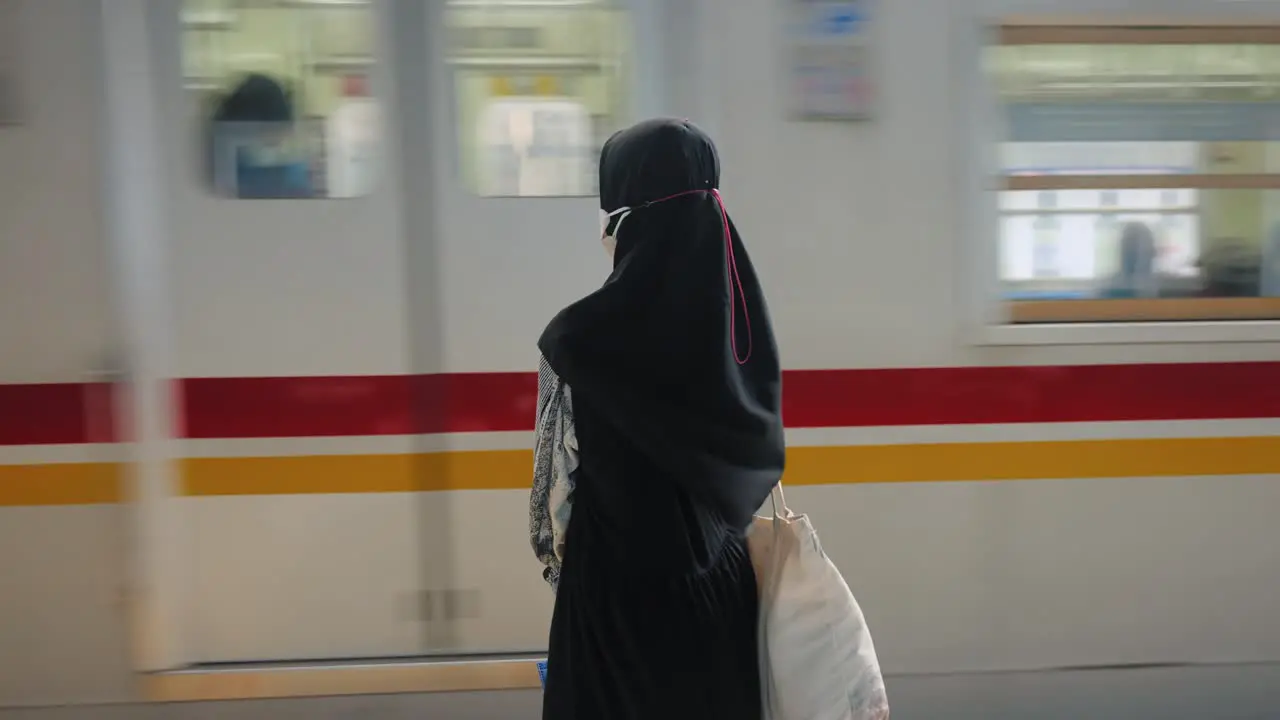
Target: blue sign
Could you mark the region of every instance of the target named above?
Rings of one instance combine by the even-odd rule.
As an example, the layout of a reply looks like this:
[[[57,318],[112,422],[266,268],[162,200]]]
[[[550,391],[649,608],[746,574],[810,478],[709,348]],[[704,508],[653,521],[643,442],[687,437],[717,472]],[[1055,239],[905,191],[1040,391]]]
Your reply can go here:
[[[842,3],[826,10],[817,21],[816,34],[837,37],[847,36],[856,34],[865,20],[865,13],[859,3]]]
[[[819,120],[862,120],[869,116],[873,97],[868,67],[870,53],[868,33],[871,20],[870,0],[853,0],[822,2],[807,0],[792,0],[793,19],[788,27],[792,34],[791,52],[787,54],[794,115],[800,118]]]

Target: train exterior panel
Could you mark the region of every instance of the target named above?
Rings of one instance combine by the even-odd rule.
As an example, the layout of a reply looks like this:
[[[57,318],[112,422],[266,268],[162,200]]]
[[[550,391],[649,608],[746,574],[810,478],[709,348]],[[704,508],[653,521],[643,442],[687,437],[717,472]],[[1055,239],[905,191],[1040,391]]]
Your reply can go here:
[[[21,3],[29,122],[0,130],[2,235],[0,355],[0,706],[115,702],[165,695],[132,682],[134,670],[172,670],[211,663],[292,662],[541,651],[552,600],[530,550],[526,529],[537,334],[557,309],[596,285],[607,271],[591,197],[482,197],[462,180],[458,96],[440,7],[408,1],[373,4],[379,52],[369,70],[386,119],[378,181],[361,198],[247,201],[216,197],[198,175],[193,145],[202,117],[183,78],[182,15],[178,2],[44,0]],[[973,219],[975,100],[970,97],[980,23],[1013,14],[1081,12],[1060,3],[922,0],[876,7],[878,108],[872,124],[796,123],[788,120],[775,52],[785,41],[766,0],[628,3],[627,115],[681,114],[706,122],[722,147],[725,199],[765,280],[785,363],[789,500],[810,514],[869,617],[887,673],[901,676],[1134,664],[1280,662],[1280,635],[1270,616],[1280,585],[1272,509],[1280,498],[1280,346],[1261,335],[1234,342],[984,343],[975,331],[992,291],[975,263],[991,254]],[[106,147],[129,134],[105,122],[120,84],[154,107],[157,188],[151,249],[162,252],[149,292],[168,301],[152,326],[130,314],[121,221],[110,208],[122,161]],[[107,12],[146,21],[137,47],[122,45]],[[172,419],[164,429],[138,423],[140,401],[157,404],[146,417]],[[1151,6],[1190,23],[1203,8]],[[154,74],[129,86],[130,61]],[[1138,12],[1097,0],[1090,12]],[[138,503],[138,459],[151,483]],[[140,562],[139,547],[163,549]]]

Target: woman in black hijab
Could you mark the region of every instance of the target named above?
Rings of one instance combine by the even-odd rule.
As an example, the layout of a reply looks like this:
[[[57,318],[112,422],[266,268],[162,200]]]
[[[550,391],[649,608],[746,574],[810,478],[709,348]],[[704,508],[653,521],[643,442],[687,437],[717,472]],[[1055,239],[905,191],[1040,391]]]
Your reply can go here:
[[[759,719],[761,707],[757,645],[757,587],[744,536],[752,515],[781,477],[785,455],[780,410],[780,365],[763,293],[740,238],[720,200],[718,155],[710,138],[686,120],[652,120],[620,132],[607,141],[600,159],[600,205],[609,216],[604,235],[614,243],[613,271],[603,287],[560,312],[543,332],[538,345],[551,370],[570,388],[579,459],[551,629],[543,716],[546,720]]]

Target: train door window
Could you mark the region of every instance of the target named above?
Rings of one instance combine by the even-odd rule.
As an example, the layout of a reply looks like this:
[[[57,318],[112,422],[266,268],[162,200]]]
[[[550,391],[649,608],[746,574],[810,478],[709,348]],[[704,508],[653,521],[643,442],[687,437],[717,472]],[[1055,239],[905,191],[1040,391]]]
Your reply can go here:
[[[462,181],[478,195],[489,197],[589,196],[597,193],[596,169],[600,150],[608,136],[627,123],[630,113],[629,71],[633,57],[627,10],[618,0],[450,0],[448,7],[451,67],[456,91],[456,112]]]
[[[377,160],[382,137],[378,103],[370,89],[376,23],[371,0],[183,0],[183,81],[197,113],[202,163],[201,173],[217,195],[245,199],[294,198],[350,198],[369,194],[379,168]]]
[[[1280,252],[1280,75],[1280,26],[1151,27],[1002,25],[999,45],[988,48],[987,67],[1009,130],[1000,147],[1004,186],[1000,196],[1000,276],[1013,323],[1280,319],[1280,301],[1263,296],[1280,292],[1280,280],[1269,283],[1266,258]]]

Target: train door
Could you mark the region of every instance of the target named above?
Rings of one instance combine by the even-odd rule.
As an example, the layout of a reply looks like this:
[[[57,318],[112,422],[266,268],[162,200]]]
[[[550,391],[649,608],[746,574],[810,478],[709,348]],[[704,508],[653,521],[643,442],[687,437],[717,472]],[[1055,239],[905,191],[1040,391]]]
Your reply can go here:
[[[419,250],[409,281],[432,289],[433,296],[419,299],[412,312],[430,316],[413,327],[433,329],[422,338],[438,342],[418,355],[454,401],[438,404],[434,451],[440,456],[426,482],[439,491],[424,494],[424,516],[450,529],[449,557],[430,555],[424,573],[437,595],[437,622],[426,637],[429,652],[499,653],[543,650],[553,598],[530,548],[528,521],[538,336],[556,310],[600,285],[611,267],[599,241],[597,170],[600,148],[612,133],[646,115],[672,110],[658,81],[666,72],[659,61],[660,26],[669,6],[686,15],[694,3],[611,0],[451,0],[427,5],[429,83],[427,129],[431,165],[424,181],[433,210],[430,254]]]
[[[414,405],[415,367],[410,345],[403,244],[407,231],[395,111],[398,83],[383,29],[388,2],[187,0],[149,2],[169,236],[171,368],[180,402],[174,442],[176,481],[184,498],[186,661],[200,663],[415,656],[423,652],[422,549],[450,541],[420,522],[418,448],[421,417]],[[429,233],[430,208],[424,208],[414,233]]]

